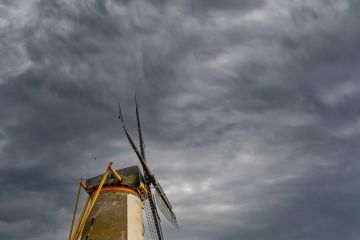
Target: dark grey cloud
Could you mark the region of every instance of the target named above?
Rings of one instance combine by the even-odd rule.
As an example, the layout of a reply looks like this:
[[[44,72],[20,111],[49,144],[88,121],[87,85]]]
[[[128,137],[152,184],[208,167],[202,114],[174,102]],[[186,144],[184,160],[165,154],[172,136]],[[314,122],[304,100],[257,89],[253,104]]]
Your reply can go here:
[[[56,239],[67,237],[77,180],[101,173],[110,160],[119,168],[138,163],[125,140],[117,120],[117,103],[121,102],[129,129],[135,133],[133,96],[135,92],[140,100],[144,132],[149,162],[172,201],[178,216],[180,229],[176,230],[164,223],[165,237],[173,239],[300,239],[354,240],[359,234],[359,178],[358,147],[360,128],[358,67],[359,59],[358,1],[181,1],[103,1],[33,0],[29,1],[0,1],[0,174],[1,191],[0,222],[1,239],[52,239],[54,222]]]

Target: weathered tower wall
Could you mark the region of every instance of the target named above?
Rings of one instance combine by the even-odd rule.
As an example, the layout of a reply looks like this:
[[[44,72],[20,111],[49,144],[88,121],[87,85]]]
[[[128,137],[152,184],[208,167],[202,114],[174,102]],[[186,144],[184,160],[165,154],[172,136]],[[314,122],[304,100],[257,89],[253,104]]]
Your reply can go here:
[[[116,170],[119,175],[124,179],[120,182],[116,182],[114,178],[108,177],[100,193],[90,214],[85,223],[83,231],[82,230],[81,240],[144,240],[144,227],[142,211],[143,205],[141,198],[139,195],[139,188],[142,182],[142,177],[137,166],[124,169]],[[103,174],[86,180],[87,190],[92,196],[98,187]]]
[[[136,193],[131,189],[127,189],[123,187],[105,187],[101,192],[93,208],[85,225],[81,238],[81,240],[144,240],[144,228],[142,212],[142,202]]]

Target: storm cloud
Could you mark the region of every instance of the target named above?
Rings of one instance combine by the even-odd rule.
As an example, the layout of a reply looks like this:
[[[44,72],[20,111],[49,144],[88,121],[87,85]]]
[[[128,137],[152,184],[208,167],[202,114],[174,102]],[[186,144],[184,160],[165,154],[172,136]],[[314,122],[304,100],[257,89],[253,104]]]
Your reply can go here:
[[[0,0],[0,239],[66,239],[69,229],[77,181],[100,174],[111,160],[117,168],[139,164],[121,130],[117,116],[117,104],[122,103],[125,120],[132,135],[136,136],[134,94],[139,100],[148,162],[163,186],[177,213],[180,229],[174,229],[163,220],[165,239],[184,240],[218,240],[222,239],[273,240],[303,239],[332,240],[355,240],[359,237],[360,213],[359,141],[360,137],[360,74],[359,22],[360,4],[354,0],[275,1],[255,0],[233,1],[195,0],[177,1],[155,0]]]

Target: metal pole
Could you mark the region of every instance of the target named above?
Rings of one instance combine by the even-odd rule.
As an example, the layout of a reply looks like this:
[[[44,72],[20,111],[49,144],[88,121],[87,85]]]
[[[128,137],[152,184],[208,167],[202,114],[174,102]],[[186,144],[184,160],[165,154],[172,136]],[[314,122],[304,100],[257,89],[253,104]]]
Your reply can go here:
[[[85,211],[86,210],[91,196],[89,195],[88,195],[85,203],[81,213],[77,224],[75,229],[74,234],[72,238],[73,239],[74,239],[77,232],[78,232],[79,226],[82,221]]]
[[[98,188],[95,193],[93,199],[92,199],[88,210],[78,230],[75,234],[74,238],[71,240],[77,240],[79,236],[82,231],[86,221],[96,201],[99,194],[106,179],[109,173],[109,167],[111,166],[111,162],[106,170]]]
[[[115,171],[111,165],[109,165],[109,169],[114,177],[120,182],[122,181],[122,177]]]
[[[73,214],[72,219],[71,228],[70,226],[70,231],[68,239],[71,240],[71,237],[74,224],[76,214],[78,205],[79,198],[80,194],[81,186],[82,179],[81,178],[78,188],[76,198]]]

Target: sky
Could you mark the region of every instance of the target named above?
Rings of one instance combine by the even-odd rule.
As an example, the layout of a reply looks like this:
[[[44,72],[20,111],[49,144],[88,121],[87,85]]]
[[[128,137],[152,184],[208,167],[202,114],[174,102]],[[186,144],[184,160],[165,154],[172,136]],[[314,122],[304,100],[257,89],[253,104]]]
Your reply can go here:
[[[139,164],[122,131],[117,115],[117,105],[121,102],[126,123],[133,137],[137,136],[134,95],[138,96],[148,162],[168,196],[176,212],[180,229],[175,229],[163,219],[164,239],[183,240],[289,240],[358,240],[360,232],[360,166],[359,162],[360,118],[360,67],[359,29],[360,5],[358,0],[179,0],[0,0],[0,238],[10,240],[34,240],[67,239],[78,180],[101,174],[111,160],[117,169]]]

